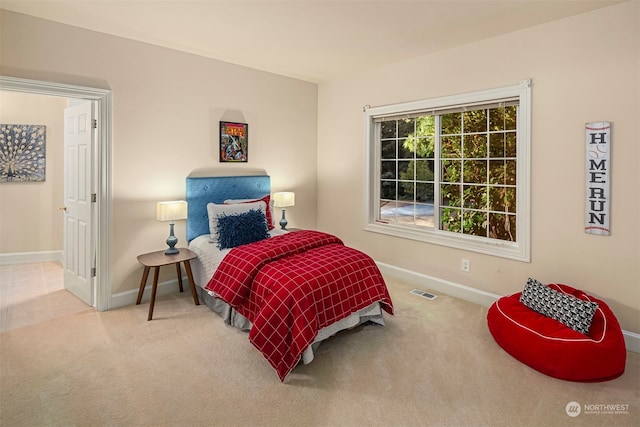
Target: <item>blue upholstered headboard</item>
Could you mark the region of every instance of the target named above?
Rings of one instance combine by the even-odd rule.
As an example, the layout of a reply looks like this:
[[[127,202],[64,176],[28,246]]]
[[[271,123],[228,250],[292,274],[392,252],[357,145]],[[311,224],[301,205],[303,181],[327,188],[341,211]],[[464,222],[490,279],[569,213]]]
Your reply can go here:
[[[207,176],[206,172],[193,173],[186,178],[186,196],[188,204],[188,215],[186,227],[186,234],[188,242],[201,235],[210,233],[207,208],[207,203],[222,203],[228,199],[258,199],[270,193],[270,177],[265,174],[260,175],[226,176]]]

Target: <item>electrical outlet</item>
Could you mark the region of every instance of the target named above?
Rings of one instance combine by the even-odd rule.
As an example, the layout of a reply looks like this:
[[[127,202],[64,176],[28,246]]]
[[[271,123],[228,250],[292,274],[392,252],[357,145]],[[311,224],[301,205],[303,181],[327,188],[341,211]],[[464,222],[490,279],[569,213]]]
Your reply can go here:
[[[464,257],[461,262],[461,267],[462,271],[466,272],[470,272],[470,262],[468,259],[464,259]]]

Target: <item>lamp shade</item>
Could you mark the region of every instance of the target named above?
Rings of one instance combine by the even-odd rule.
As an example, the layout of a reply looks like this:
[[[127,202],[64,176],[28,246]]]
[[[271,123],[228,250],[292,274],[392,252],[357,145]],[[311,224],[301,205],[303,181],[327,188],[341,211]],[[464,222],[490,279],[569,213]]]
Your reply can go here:
[[[157,202],[157,221],[170,221],[186,219],[187,217],[187,201],[167,201],[163,202]]]
[[[295,192],[278,192],[273,194],[274,207],[281,207],[281,208],[293,206],[295,205]]]

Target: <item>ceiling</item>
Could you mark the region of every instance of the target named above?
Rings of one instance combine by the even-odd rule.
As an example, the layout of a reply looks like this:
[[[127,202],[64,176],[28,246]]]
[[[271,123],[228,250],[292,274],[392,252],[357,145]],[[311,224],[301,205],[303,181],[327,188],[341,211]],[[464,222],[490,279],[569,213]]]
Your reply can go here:
[[[355,0],[293,0],[283,1],[261,0],[181,0],[127,0],[0,0],[0,8],[87,29],[195,54],[316,83],[369,68],[422,56],[438,51],[619,3],[626,0],[412,0],[361,1]]]

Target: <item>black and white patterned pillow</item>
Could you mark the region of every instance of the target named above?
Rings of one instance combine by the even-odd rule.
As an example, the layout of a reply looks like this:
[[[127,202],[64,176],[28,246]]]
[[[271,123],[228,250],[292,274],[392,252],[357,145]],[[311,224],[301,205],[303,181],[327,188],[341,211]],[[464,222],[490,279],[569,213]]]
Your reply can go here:
[[[598,303],[581,300],[571,295],[564,294],[554,290],[534,279],[529,278],[520,298],[520,302],[539,313],[556,320],[564,324],[572,329],[587,335],[589,331],[594,315],[598,307]]]

